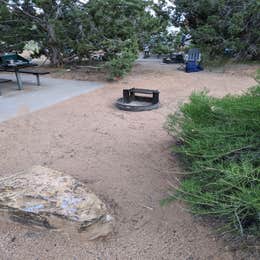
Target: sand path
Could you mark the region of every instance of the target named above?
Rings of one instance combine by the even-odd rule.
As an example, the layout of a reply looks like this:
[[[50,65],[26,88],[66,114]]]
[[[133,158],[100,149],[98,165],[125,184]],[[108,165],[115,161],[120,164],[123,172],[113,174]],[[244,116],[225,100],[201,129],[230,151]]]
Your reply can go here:
[[[0,176],[7,176],[38,164],[62,171],[74,176],[87,183],[91,189],[104,199],[116,220],[115,231],[107,240],[91,242],[79,241],[70,236],[61,236],[54,233],[33,231],[17,224],[0,223],[0,259],[60,259],[64,260],[93,259],[103,260],[112,259],[151,259],[239,259],[239,254],[226,248],[226,244],[221,239],[216,237],[212,228],[190,215],[182,204],[176,202],[163,208],[159,204],[160,200],[166,197],[169,183],[176,183],[177,174],[180,170],[171,152],[172,139],[163,128],[166,116],[177,109],[178,105],[186,100],[193,90],[208,89],[212,95],[221,96],[228,93],[240,93],[256,82],[248,76],[205,72],[189,74],[179,71],[173,66],[150,66],[148,62],[136,66],[133,73],[120,82],[108,84],[103,88],[66,101],[53,106],[0,124]],[[155,88],[160,90],[162,107],[158,110],[136,113],[120,111],[113,106],[113,102],[121,95],[121,90],[125,87]]]

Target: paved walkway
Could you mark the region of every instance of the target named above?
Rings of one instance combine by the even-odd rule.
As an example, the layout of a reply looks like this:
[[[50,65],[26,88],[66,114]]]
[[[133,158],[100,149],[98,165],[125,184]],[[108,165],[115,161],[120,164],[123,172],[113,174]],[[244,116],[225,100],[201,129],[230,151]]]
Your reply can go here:
[[[45,77],[41,77],[41,85],[40,87],[36,85],[36,80],[35,76],[31,75],[22,75],[22,77],[24,88],[22,91],[17,90],[17,86],[15,76],[11,74],[2,74],[1,72],[0,77],[2,79],[11,79],[13,82],[4,83],[0,84],[0,90],[2,94],[0,97],[0,122],[7,120],[14,117],[32,112],[52,105],[71,98],[91,91],[103,87],[102,83],[83,81],[56,79]]]

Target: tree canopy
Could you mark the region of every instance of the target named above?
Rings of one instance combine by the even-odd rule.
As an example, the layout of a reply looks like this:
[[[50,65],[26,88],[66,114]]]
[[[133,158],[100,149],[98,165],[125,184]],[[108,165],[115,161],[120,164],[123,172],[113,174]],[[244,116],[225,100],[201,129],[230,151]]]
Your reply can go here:
[[[94,51],[104,50],[108,67],[116,69],[114,74],[122,75],[129,70],[139,51],[145,43],[151,41],[156,42],[156,48],[161,54],[170,50],[164,47],[167,37],[167,26],[172,25],[180,27],[182,32],[191,34],[193,44],[197,45],[203,52],[207,52],[211,56],[221,55],[226,51],[239,58],[248,59],[259,59],[259,52],[260,34],[259,30],[260,22],[260,0],[221,0],[217,1],[211,0],[160,0],[156,1],[150,0],[91,0],[87,1],[75,0],[0,0],[0,51],[21,51],[27,42],[32,40],[37,42],[40,50],[39,54],[45,54],[54,66],[61,65],[76,59],[80,61],[88,59]]]
[[[61,64],[67,59],[77,55],[81,59],[90,55],[93,51],[102,49],[106,52],[108,60],[113,59],[127,48],[129,52],[136,54],[140,46],[152,35],[166,29],[168,22],[167,12],[159,12],[158,6],[165,5],[165,0],[160,1],[155,5],[153,1],[143,0],[92,0],[85,2],[77,0],[62,0],[58,1],[52,0],[34,0],[16,1],[0,0],[1,5],[0,14],[0,25],[3,32],[1,39],[1,49],[21,49],[23,41],[30,40],[36,40],[40,46],[43,53],[50,58],[52,64],[57,65]],[[149,9],[154,11],[154,13],[160,15],[153,15]]]
[[[221,0],[217,1],[213,0],[174,0],[175,8],[173,15],[173,22],[176,26],[180,26],[185,31],[189,31],[193,39],[193,43],[208,52],[210,56],[222,55],[226,49],[236,57],[242,59],[256,59],[260,57],[260,33],[259,29],[260,25],[260,0]]]

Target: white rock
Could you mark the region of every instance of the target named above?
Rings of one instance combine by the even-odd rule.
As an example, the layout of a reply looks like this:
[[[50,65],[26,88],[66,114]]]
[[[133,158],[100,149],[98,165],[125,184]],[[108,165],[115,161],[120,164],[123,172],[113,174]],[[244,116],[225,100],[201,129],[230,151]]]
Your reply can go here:
[[[0,179],[0,217],[5,220],[10,220],[37,227],[68,232],[79,232],[87,239],[92,240],[101,237],[107,236],[112,230],[112,217],[108,214],[107,209],[104,203],[82,183],[74,178],[57,171],[39,166],[34,166],[29,172],[23,173],[5,178]]]

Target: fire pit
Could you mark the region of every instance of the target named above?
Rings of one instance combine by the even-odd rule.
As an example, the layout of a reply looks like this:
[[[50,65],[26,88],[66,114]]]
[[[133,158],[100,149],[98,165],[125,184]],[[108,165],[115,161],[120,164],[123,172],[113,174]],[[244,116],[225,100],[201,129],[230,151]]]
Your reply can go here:
[[[119,109],[127,111],[145,111],[159,108],[159,93],[161,93],[157,90],[141,89],[136,88],[133,88],[129,89],[124,89],[123,92],[123,98],[119,98],[116,103],[116,105]],[[135,95],[137,94],[145,94],[143,95]]]

